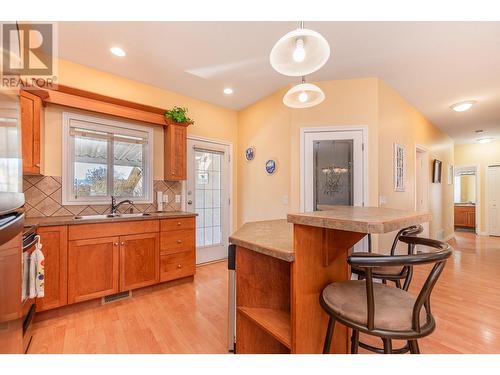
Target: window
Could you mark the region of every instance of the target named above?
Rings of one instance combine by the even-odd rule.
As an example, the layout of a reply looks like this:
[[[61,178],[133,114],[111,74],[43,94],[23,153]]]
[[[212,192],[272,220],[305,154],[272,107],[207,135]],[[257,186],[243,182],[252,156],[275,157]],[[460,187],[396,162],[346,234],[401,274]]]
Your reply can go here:
[[[90,204],[109,203],[111,196],[126,199],[130,199],[135,202],[152,203],[152,157],[153,131],[148,127],[121,122],[68,113],[63,113],[63,150],[65,157],[63,157],[63,204]]]

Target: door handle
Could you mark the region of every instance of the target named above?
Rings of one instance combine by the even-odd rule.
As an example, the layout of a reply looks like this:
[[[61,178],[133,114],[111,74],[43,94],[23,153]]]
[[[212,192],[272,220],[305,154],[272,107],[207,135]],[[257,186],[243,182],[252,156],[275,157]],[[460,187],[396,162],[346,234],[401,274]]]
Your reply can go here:
[[[193,203],[192,200],[189,200],[186,202],[190,205]]]

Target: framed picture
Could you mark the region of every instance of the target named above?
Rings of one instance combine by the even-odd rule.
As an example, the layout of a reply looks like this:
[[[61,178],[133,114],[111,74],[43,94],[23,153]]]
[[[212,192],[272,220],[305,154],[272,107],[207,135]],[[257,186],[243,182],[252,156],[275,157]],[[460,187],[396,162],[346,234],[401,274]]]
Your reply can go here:
[[[442,162],[440,160],[434,159],[433,164],[433,178],[432,182],[435,183],[441,183],[441,182]]]
[[[405,185],[406,163],[406,150],[405,146],[394,142],[394,158],[393,162],[394,168],[394,191],[401,192],[405,192]]]
[[[254,159],[255,157],[255,149],[254,147],[250,147],[245,150],[245,157],[247,161],[250,161]]]

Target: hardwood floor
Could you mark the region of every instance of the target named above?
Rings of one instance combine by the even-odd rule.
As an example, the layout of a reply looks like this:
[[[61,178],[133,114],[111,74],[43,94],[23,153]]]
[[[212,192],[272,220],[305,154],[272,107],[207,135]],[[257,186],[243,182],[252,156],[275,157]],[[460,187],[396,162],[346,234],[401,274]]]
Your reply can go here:
[[[133,298],[102,306],[96,301],[85,302],[54,311],[39,314],[34,325],[34,339],[29,353],[226,353],[227,321],[227,271],[225,261],[197,268],[195,282],[149,287],[133,293]],[[450,242],[456,251],[448,263],[433,293],[432,306],[437,323],[436,331],[430,336],[419,341],[421,353],[500,353],[500,238],[478,237],[469,233],[456,233],[456,239]],[[426,277],[426,269],[421,267],[416,269],[411,291],[416,293]],[[361,340],[380,346],[380,342],[361,336]],[[399,347],[399,343],[395,342],[393,347]]]
[[[34,336],[29,352],[34,353],[169,353],[227,353],[227,265],[225,261],[196,268],[197,272],[194,281],[158,285],[134,291],[132,298],[104,305],[97,301],[90,301],[43,313],[37,315],[33,331]]]

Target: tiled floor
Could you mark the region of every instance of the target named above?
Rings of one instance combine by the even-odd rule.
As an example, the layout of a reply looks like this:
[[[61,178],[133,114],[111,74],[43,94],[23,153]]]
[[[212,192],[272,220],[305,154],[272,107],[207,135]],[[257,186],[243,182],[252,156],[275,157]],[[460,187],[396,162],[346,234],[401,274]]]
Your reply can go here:
[[[227,313],[227,265],[223,262],[197,268],[196,280],[171,287],[157,286],[134,293],[134,298],[103,306],[93,302],[69,306],[61,311],[44,313],[34,327],[34,339],[30,352],[35,353],[226,353]],[[419,341],[421,353],[500,353],[500,238],[478,237],[469,233],[457,233],[457,237],[451,243],[455,250],[433,294],[432,306],[437,322],[437,329],[432,335]],[[422,284],[428,270],[424,267],[416,270],[411,290],[414,294]],[[368,340],[368,342],[380,345],[378,341]]]

